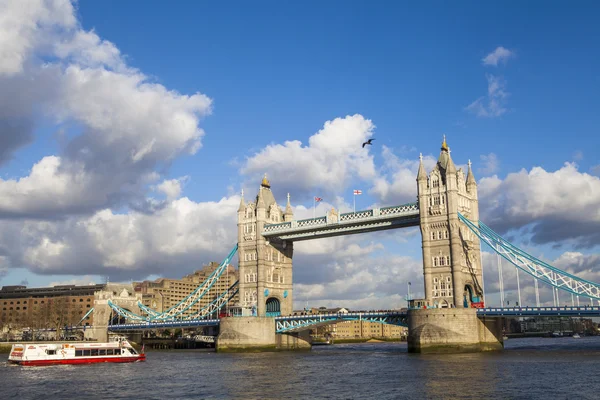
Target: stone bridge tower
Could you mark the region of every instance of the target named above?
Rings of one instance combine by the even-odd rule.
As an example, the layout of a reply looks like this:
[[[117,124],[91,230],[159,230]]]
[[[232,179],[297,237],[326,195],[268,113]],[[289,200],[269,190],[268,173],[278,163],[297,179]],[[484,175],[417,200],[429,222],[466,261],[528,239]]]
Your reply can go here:
[[[244,315],[268,316],[287,315],[291,314],[293,309],[292,297],[292,265],[293,243],[284,241],[270,242],[261,235],[265,224],[275,224],[292,220],[293,216],[288,193],[287,205],[284,211],[277,205],[265,174],[260,186],[255,202],[244,203],[243,191],[238,213],[239,300]]]
[[[118,315],[114,312],[108,304],[108,300],[121,307],[136,314],[140,314],[138,303],[142,299],[140,293],[136,293],[131,284],[107,283],[103,290],[95,292],[94,296],[93,327],[85,331],[85,337],[93,339],[105,343],[108,339],[108,325],[112,319],[119,319]]]
[[[479,219],[477,187],[469,160],[467,177],[461,169],[457,170],[444,137],[438,162],[428,176],[421,159],[417,176],[424,273],[425,302],[430,306],[439,307],[470,307],[470,303],[483,301],[482,270],[479,239],[458,219],[458,212],[477,223]]]

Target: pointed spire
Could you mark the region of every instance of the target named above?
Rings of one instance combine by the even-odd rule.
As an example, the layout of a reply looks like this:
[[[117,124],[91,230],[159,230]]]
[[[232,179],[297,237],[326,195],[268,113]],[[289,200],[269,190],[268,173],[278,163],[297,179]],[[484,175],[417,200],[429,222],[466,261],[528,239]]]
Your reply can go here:
[[[285,213],[285,215],[292,215],[292,210],[290,200],[290,195],[288,192],[287,197],[287,203]]]
[[[441,149],[442,150],[448,151],[449,150],[448,146],[446,142],[446,137],[444,133],[443,137],[443,141]]]
[[[241,190],[241,194],[240,203],[238,211],[244,211],[245,209],[244,196],[244,192],[243,187]]]
[[[270,183],[267,178],[267,173],[265,173],[262,181],[261,184],[262,187],[270,188]]]
[[[417,180],[425,180],[427,179],[427,175],[423,164],[423,157],[421,152],[419,156],[420,161],[417,178]]]
[[[457,172],[455,165],[450,155],[450,149],[448,149],[448,157],[446,169],[446,174],[455,173]]]
[[[468,163],[468,169],[467,182],[467,186],[474,184],[476,185],[476,181],[473,174],[471,165],[471,161],[469,158]]]

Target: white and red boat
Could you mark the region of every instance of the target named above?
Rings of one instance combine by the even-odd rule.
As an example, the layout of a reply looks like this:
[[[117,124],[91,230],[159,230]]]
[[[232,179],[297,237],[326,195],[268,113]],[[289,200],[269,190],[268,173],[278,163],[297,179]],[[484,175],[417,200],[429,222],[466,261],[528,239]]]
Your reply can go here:
[[[27,366],[40,366],[62,364],[82,364],[111,362],[116,363],[123,363],[145,361],[146,357],[144,351],[138,353],[127,340],[122,339],[118,341],[105,343],[85,342],[52,344],[48,343],[13,344],[8,360],[11,363]]]

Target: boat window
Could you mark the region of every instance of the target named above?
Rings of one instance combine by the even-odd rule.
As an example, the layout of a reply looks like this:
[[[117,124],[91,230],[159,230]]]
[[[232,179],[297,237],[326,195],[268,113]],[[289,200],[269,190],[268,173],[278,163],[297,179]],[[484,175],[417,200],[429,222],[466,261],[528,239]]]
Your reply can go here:
[[[75,350],[75,355],[76,357],[83,356],[83,350]]]
[[[136,350],[132,348],[128,349],[130,353],[135,355],[136,354],[137,354]]]
[[[106,349],[99,349],[99,355],[102,356],[106,355]]]
[[[48,355],[54,355],[56,354],[56,350],[52,349],[47,349],[46,352]]]
[[[106,352],[107,355],[111,355],[115,354],[112,352],[115,350],[111,349],[107,349]]]
[[[100,349],[91,349],[91,356],[98,356],[98,350]]]
[[[91,350],[87,349],[82,351],[84,352],[83,355],[86,356],[90,356],[91,354]]]

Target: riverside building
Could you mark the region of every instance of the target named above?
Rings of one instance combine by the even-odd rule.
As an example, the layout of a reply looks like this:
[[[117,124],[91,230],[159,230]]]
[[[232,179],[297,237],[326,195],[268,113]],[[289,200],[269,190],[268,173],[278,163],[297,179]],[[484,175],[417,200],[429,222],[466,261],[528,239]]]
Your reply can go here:
[[[82,322],[82,319],[94,305],[94,293],[104,289],[105,284],[96,284],[92,285],[59,285],[51,287],[31,288],[22,285],[4,286],[0,289],[0,327],[23,328],[53,328],[57,326],[74,325],[80,322],[81,325],[93,325],[93,313],[90,313]]]

